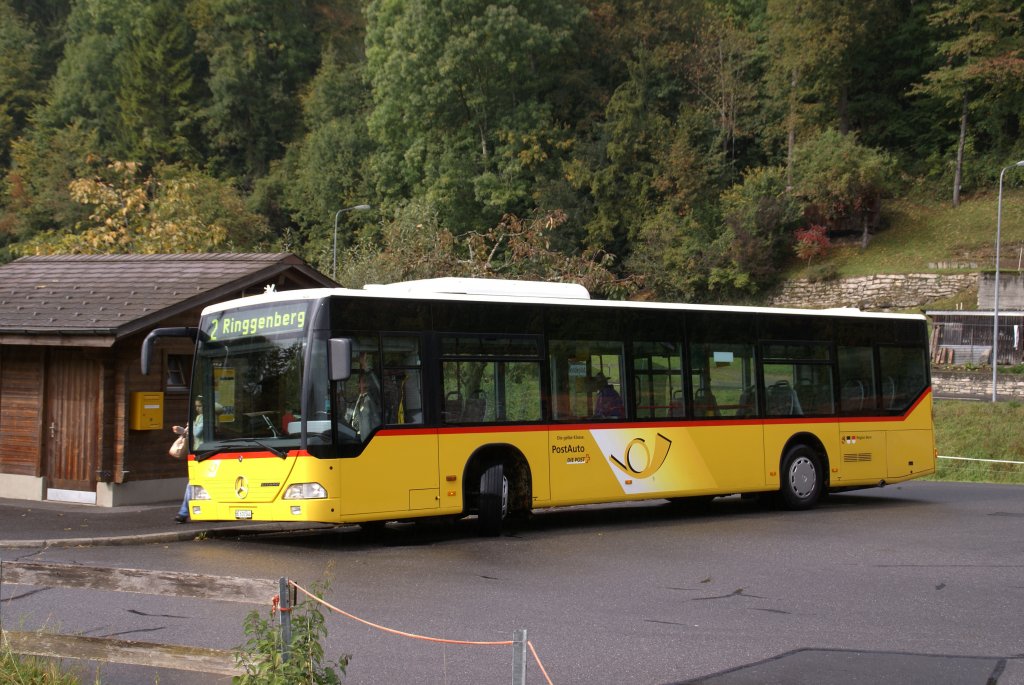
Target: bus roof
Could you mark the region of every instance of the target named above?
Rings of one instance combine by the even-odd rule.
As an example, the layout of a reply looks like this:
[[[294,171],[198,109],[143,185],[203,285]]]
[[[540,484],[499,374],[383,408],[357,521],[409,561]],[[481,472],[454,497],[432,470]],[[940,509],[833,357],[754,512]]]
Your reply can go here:
[[[744,313],[761,313],[924,320],[923,314],[898,314],[879,312],[867,312],[851,307],[807,309],[636,301],[592,300],[586,288],[579,284],[493,279],[445,277],[384,284],[370,284],[361,289],[340,288],[325,288],[273,291],[210,305],[203,310],[203,316],[234,308],[287,301],[320,299],[327,296],[410,300],[484,302],[549,305],[570,305],[601,308],[628,308],[644,310],[708,311]]]

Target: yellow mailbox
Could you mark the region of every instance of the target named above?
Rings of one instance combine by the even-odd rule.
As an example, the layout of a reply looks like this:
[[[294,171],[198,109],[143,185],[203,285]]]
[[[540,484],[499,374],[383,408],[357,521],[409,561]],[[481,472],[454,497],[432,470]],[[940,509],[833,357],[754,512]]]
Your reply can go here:
[[[130,430],[148,430],[161,429],[163,425],[164,392],[131,392]]]

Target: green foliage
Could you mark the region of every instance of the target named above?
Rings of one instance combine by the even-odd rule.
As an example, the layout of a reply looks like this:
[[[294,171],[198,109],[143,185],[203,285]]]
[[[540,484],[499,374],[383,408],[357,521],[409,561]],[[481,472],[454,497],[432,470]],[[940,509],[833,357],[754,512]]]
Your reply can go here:
[[[193,60],[194,37],[177,0],[157,0],[146,5],[136,19],[135,29],[128,38],[125,51],[117,56],[116,66],[120,77],[116,98],[122,125],[118,131],[120,143],[118,152],[128,158],[138,160],[148,165],[196,160],[196,153],[187,135],[194,105]]]
[[[373,92],[373,108],[368,117],[369,132],[377,146],[372,168],[379,193],[388,205],[399,205],[404,197],[417,196],[439,209],[449,227],[457,234],[495,224],[504,213],[522,214],[531,209],[532,189],[556,172],[564,133],[554,118],[559,75],[582,11],[573,0],[546,1],[522,0],[497,5],[481,0],[459,0],[439,5],[422,1],[378,0],[367,5],[367,71]]]
[[[312,74],[319,52],[317,41],[311,39],[309,26],[314,25],[311,2],[291,0],[193,0],[189,5],[190,16],[197,35],[196,42],[208,62],[209,104],[200,112],[212,152],[211,162],[223,174],[240,177],[248,184],[267,173],[271,162],[283,155],[285,143],[295,138],[301,120],[298,95]]]
[[[458,237],[440,225],[436,210],[425,204],[413,203],[401,209],[395,220],[385,225],[377,232],[364,234],[357,243],[339,258],[339,283],[358,288],[370,283],[384,283],[445,276],[479,277],[566,281],[582,284],[594,295],[620,299],[632,294],[636,289],[635,280],[617,277],[611,270],[615,260],[612,255],[591,249],[569,256],[551,248],[552,236],[566,220],[565,214],[555,212],[522,219],[508,214],[496,227],[483,232],[471,232]]]
[[[313,260],[325,243],[333,240],[333,218],[338,209],[365,203],[371,196],[366,169],[373,147],[368,135],[365,118],[369,95],[360,63],[345,64],[333,48],[325,52],[320,69],[307,90],[303,102],[307,132],[303,137],[290,146],[283,159],[273,165],[271,173],[258,182],[253,201],[283,229],[293,225],[300,236],[307,255]],[[338,245],[343,249],[354,242],[355,232],[349,228],[359,223],[355,216],[345,216],[338,232]]]
[[[2,203],[6,211],[0,221],[0,242],[5,244],[29,239],[38,232],[53,229],[58,226],[72,226],[85,219],[88,213],[85,207],[71,199],[68,189],[70,182],[76,178],[92,174],[99,165],[99,161],[92,153],[99,145],[98,132],[77,122],[66,127],[54,129],[37,129],[17,140],[12,147],[13,168],[5,178]]]
[[[801,218],[802,206],[787,188],[784,169],[776,167],[755,169],[748,172],[742,183],[734,186],[722,194],[720,204],[725,226],[730,235],[728,257],[737,272],[744,275],[744,286],[753,291],[772,283],[778,272],[777,265],[787,257],[792,244],[792,231]]]
[[[51,82],[47,99],[34,115],[37,119],[37,131],[48,133],[74,123],[88,131],[96,131],[97,139],[104,147],[93,152],[114,155],[118,152],[114,143],[118,138],[121,125],[121,118],[117,102],[120,74],[114,66],[126,50],[136,18],[142,14],[145,3],[141,0],[84,0],[73,4],[67,22],[67,37],[63,57]]]
[[[714,287],[711,281],[713,272],[720,280],[728,280],[721,266],[724,262],[722,233],[709,229],[707,224],[699,222],[693,214],[681,218],[666,207],[642,225],[627,263],[627,269],[643,283],[644,289],[656,299],[683,301],[706,301]]]
[[[259,217],[246,212],[240,199],[228,185],[202,174],[173,167],[160,167],[155,176],[145,176],[138,163],[116,161],[109,164],[96,175],[73,180],[69,185],[69,193],[72,200],[90,208],[89,217],[77,223],[73,231],[49,231],[40,233],[17,247],[23,254],[162,253],[184,253],[258,248],[266,233],[265,226]]]
[[[0,0],[0,164],[5,166],[9,163],[10,143],[24,130],[29,112],[40,96],[39,69],[35,36],[28,25],[14,12],[9,0]]]
[[[789,0],[506,0],[410,0],[0,0],[0,262],[41,243],[94,239],[96,206],[72,200],[68,184],[90,177],[109,184],[104,169],[113,160],[133,160],[156,185],[138,222],[151,228],[174,176],[195,175],[197,200],[180,193],[166,207],[180,226],[225,228],[224,240],[174,240],[193,249],[241,249],[267,245],[295,251],[316,265],[330,264],[334,212],[343,207],[370,203],[375,212],[345,217],[337,236],[342,249],[358,245],[359,263],[393,273],[479,268],[469,257],[473,235],[498,244],[493,274],[526,274],[506,259],[510,226],[557,215],[556,226],[542,233],[551,257],[530,274],[553,279],[568,273],[554,257],[597,264],[620,283],[644,282],[647,296],[734,299],[757,294],[794,261],[788,202],[809,204],[807,222],[864,235],[879,229],[880,199],[894,190],[958,177],[962,189],[989,188],[1024,132],[1024,63],[1019,5],[1008,0],[928,0],[924,2]],[[399,226],[435,225],[439,231],[421,237],[402,227],[402,239],[420,250],[447,231],[452,255],[381,267],[395,247],[375,257]],[[794,193],[786,198],[753,187],[760,169],[785,167]],[[968,104],[963,166],[955,163],[961,107]],[[231,213],[248,222],[256,213],[254,237],[232,226]],[[840,242],[832,251],[844,260],[850,250]],[[181,217],[197,213],[217,216],[197,221]]]
[[[877,225],[882,197],[889,193],[892,163],[886,153],[861,146],[852,134],[843,135],[834,130],[828,130],[797,147],[793,173],[794,192],[810,205],[808,213],[811,220],[828,227],[831,232],[845,232],[866,230]]]
[[[246,672],[232,679],[233,685],[294,685],[300,683],[323,685],[333,685],[341,683],[351,656],[342,656],[335,662],[324,662],[325,656],[321,642],[328,635],[325,621],[318,602],[311,600],[302,600],[291,611],[291,640],[288,661],[282,659],[283,640],[281,626],[275,615],[265,620],[256,609],[247,615],[244,626],[248,640],[236,651],[236,663]],[[322,598],[326,587],[314,588],[314,595]]]

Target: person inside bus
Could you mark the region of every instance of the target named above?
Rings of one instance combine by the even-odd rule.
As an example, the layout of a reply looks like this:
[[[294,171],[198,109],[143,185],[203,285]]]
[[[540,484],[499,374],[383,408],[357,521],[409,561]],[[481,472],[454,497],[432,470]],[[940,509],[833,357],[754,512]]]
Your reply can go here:
[[[299,420],[299,416],[294,413],[292,404],[286,404],[281,421],[281,429],[284,434],[289,434],[289,425]]]
[[[593,378],[594,386],[597,390],[597,396],[594,407],[594,414],[595,418],[620,418],[624,417],[624,407],[622,399],[620,395],[610,383],[602,372],[598,372]]]
[[[359,394],[354,404],[351,423],[361,440],[365,442],[374,429],[381,423],[381,411],[379,397],[375,389],[380,386],[375,383],[371,372],[361,373],[358,380]]]

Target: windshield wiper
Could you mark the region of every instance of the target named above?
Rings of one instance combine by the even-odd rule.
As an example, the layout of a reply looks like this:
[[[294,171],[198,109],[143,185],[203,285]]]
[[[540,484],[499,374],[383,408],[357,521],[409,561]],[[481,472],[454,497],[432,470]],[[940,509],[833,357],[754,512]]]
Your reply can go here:
[[[204,460],[219,453],[242,447],[255,445],[264,449],[283,459],[287,458],[288,453],[279,449],[260,440],[252,438],[241,439],[223,443],[212,449],[196,453],[196,461],[199,462]]]

